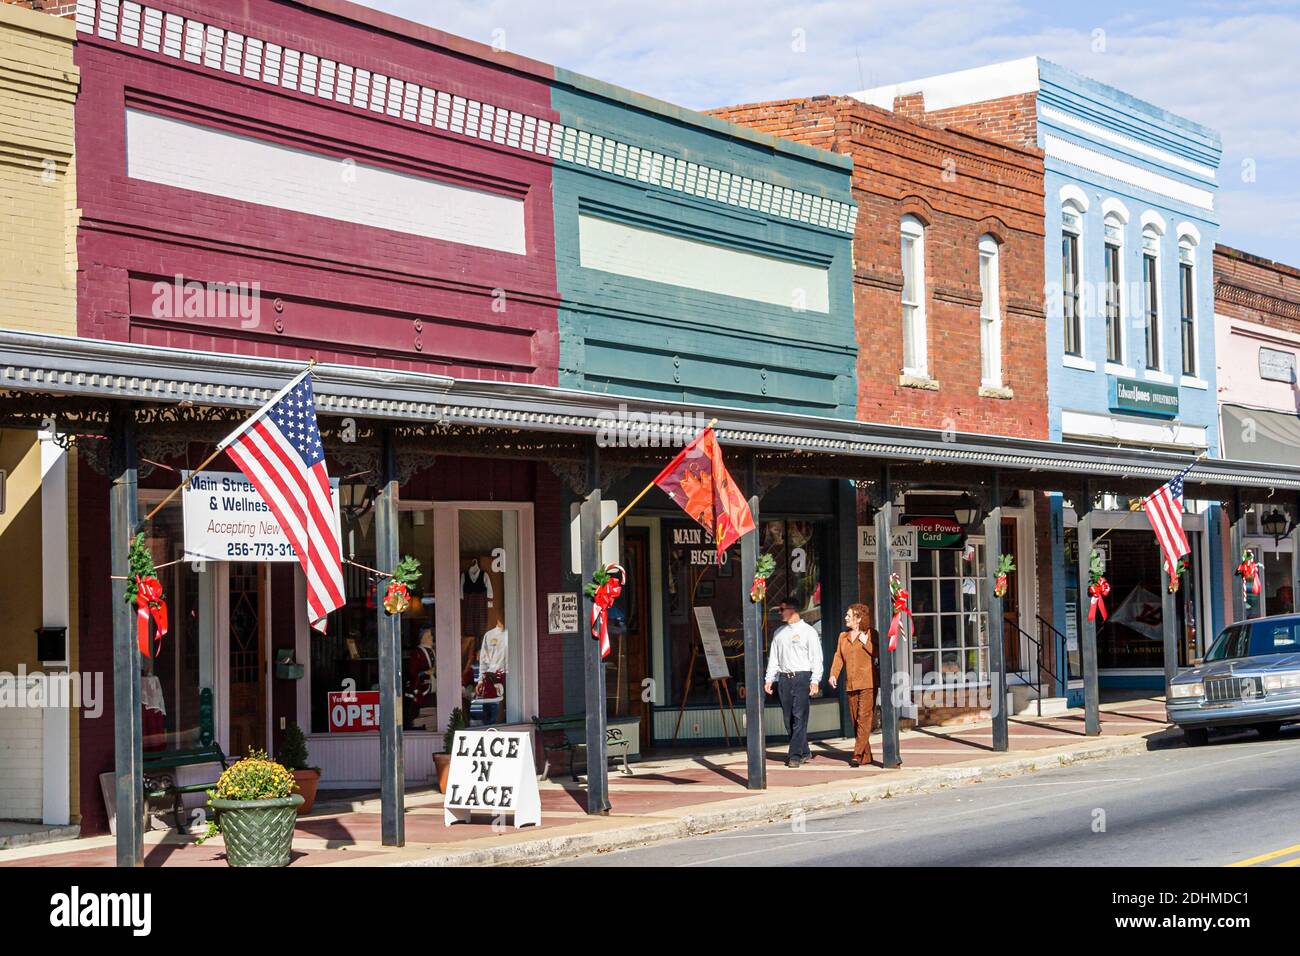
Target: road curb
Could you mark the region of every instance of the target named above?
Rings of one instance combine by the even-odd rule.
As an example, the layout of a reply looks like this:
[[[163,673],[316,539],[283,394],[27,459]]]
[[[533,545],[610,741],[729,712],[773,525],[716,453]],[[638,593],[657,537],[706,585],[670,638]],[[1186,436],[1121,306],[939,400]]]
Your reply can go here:
[[[858,784],[828,783],[820,791],[775,799],[763,795],[744,797],[673,819],[639,823],[586,833],[563,834],[496,846],[459,850],[392,862],[392,866],[475,866],[530,865],[715,832],[740,826],[780,822],[797,814],[834,810],[902,795],[932,792],[953,786],[1021,775],[1090,760],[1132,755],[1161,747],[1181,738],[1180,732],[1163,731],[1149,736],[1134,735],[1103,739],[1006,759],[990,758],[976,764],[920,770],[901,776]]]

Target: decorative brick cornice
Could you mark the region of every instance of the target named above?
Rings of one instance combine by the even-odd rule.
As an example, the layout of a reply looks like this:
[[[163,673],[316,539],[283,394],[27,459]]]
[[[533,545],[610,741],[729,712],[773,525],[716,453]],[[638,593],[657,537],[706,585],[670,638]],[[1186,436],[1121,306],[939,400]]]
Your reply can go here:
[[[128,0],[78,0],[76,23],[80,34],[182,62],[195,69],[210,70],[404,122],[581,167],[631,181],[841,233],[853,233],[857,212],[855,205],[726,171],[500,106],[318,56]]]

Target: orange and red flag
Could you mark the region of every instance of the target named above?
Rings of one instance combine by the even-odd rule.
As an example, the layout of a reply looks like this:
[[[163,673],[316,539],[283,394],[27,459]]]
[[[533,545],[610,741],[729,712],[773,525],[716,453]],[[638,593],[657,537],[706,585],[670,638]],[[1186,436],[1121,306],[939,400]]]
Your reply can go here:
[[[672,460],[654,480],[655,484],[692,518],[705,528],[714,538],[718,552],[724,552],[743,535],[754,530],[754,520],[746,499],[726,469],[719,444],[712,428],[706,428]]]

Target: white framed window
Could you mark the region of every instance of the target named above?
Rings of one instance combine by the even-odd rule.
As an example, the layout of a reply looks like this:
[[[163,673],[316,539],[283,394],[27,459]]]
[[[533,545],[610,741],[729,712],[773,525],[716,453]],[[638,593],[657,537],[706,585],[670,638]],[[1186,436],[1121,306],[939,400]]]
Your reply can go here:
[[[1002,386],[1001,341],[1002,328],[1000,294],[1000,268],[999,243],[990,234],[980,237],[978,249],[981,296],[980,319],[981,359],[982,385],[997,388]]]
[[[1106,358],[1107,362],[1122,366],[1124,361],[1124,322],[1122,302],[1123,274],[1123,251],[1124,223],[1116,213],[1107,213],[1104,222],[1104,287]]]
[[[915,216],[904,216],[901,222],[901,258],[903,278],[902,302],[904,374],[924,378],[928,377],[928,362],[926,338],[925,233],[923,224]]]
[[[1062,207],[1061,281],[1063,333],[1063,350],[1066,355],[1082,357],[1084,337],[1083,318],[1081,298],[1082,282],[1080,248],[1083,220],[1083,209],[1073,201],[1067,201]]]
[[[1180,327],[1182,355],[1182,375],[1195,379],[1197,374],[1196,295],[1196,244],[1192,237],[1185,235],[1180,237],[1178,250],[1179,266]]]
[[[1160,316],[1161,306],[1160,283],[1160,235],[1153,227],[1147,226],[1143,231],[1142,302],[1146,369],[1156,371],[1161,370]]]

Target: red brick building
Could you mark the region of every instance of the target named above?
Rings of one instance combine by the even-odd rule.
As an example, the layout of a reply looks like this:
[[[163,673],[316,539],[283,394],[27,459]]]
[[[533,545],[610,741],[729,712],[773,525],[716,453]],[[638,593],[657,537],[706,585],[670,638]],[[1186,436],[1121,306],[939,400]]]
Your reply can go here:
[[[1044,313],[1042,299],[1043,251],[1043,164],[1040,150],[1016,148],[957,131],[941,130],[847,97],[818,97],[722,108],[712,114],[761,130],[855,157],[854,194],[860,208],[855,241],[855,312],[859,343],[859,418],[866,421],[1026,437],[1047,437]],[[919,250],[914,312],[919,317],[918,346],[910,359],[905,356],[903,222],[919,230]],[[996,269],[996,285],[982,319],[981,240]],[[996,329],[996,354],[985,364],[985,323]]]
[[[1031,139],[1014,146],[958,130],[945,130],[910,117],[903,101],[893,113],[848,97],[819,97],[725,107],[712,114],[760,130],[854,157],[853,191],[860,210],[854,240],[854,307],[858,346],[858,419],[868,422],[1007,436],[1048,438],[1046,342],[1043,296],[1044,254],[1044,158]],[[966,694],[982,683],[984,637],[957,635],[946,604],[958,590],[948,584],[977,573],[983,553],[980,536],[973,527],[965,550],[921,549],[917,561],[895,565],[916,598],[914,607],[920,614],[908,665],[914,691],[912,716],[922,722],[939,722],[971,712],[980,706]],[[1038,575],[1011,576],[1003,638],[1008,670],[1032,682],[1037,652],[1032,635],[1043,638],[1035,617],[1051,617],[1051,581],[1035,555],[1051,553],[1050,524],[1042,496],[1009,495],[1001,544],[1021,568],[1039,568]],[[895,498],[906,523],[953,515],[955,490],[939,479],[934,490],[918,487]],[[964,688],[951,699],[937,699],[917,690],[933,680]],[[858,563],[861,594],[874,593],[871,564]],[[1052,668],[1050,641],[1044,641],[1043,668]],[[868,504],[862,500],[859,521],[868,524]],[[978,675],[961,682],[953,672]],[[1006,124],[1020,122],[1008,112]]]

